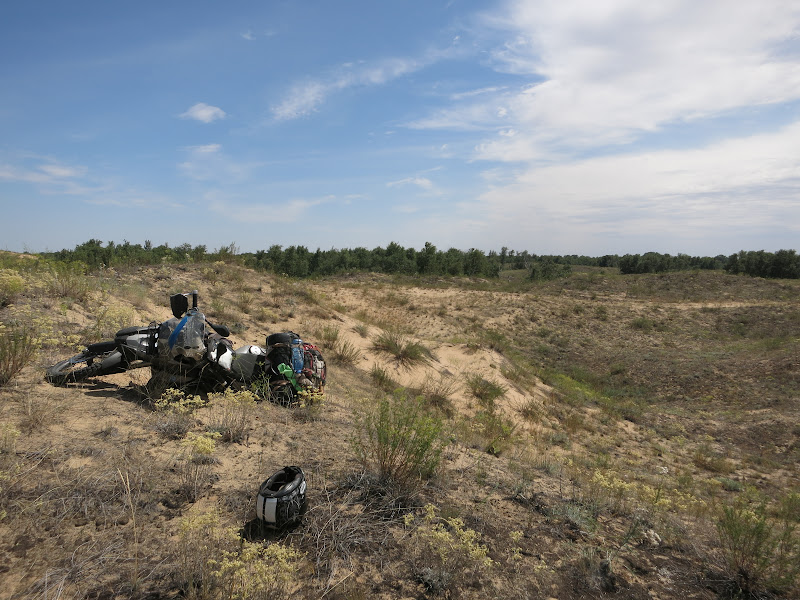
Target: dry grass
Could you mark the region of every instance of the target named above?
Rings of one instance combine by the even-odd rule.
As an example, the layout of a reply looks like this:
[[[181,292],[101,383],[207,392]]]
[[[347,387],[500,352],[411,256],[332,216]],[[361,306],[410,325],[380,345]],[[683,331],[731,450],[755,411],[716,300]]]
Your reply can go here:
[[[29,358],[0,395],[0,598],[196,597],[244,593],[232,580],[212,574],[209,561],[228,559],[257,576],[271,577],[280,593],[319,598],[482,597],[627,597],[632,598],[797,597],[799,583],[784,558],[797,539],[800,433],[797,400],[800,284],[700,273],[626,277],[600,272],[577,273],[566,280],[536,283],[508,272],[499,282],[421,281],[365,275],[303,283],[211,264],[138,270],[121,289],[87,274],[66,272],[58,289],[42,278],[35,303],[19,292],[0,311],[0,323],[27,322],[59,333],[41,337],[41,358]],[[292,330],[318,344],[330,360],[325,400],[308,411],[248,402],[248,414],[220,405],[187,411],[153,406],[164,390],[142,399],[137,374],[113,375],[77,388],[53,388],[42,382],[41,367],[71,352],[63,347],[86,333],[103,335],[117,325],[112,316],[134,304],[133,321],[166,319],[168,293],[198,288],[207,311],[241,322],[234,344],[261,343],[266,332]],[[441,419],[446,446],[432,478],[407,479],[405,490],[378,480],[373,457],[353,451],[359,419],[380,405],[374,399],[399,388],[420,399],[422,414]],[[288,464],[302,465],[307,475],[309,508],[297,528],[280,532],[263,530],[254,520],[256,491],[267,475]],[[257,574],[255,557],[284,557],[291,569]],[[215,522],[184,531],[186,520],[211,511]],[[761,545],[748,550],[740,534],[760,534]],[[412,344],[419,344],[417,358],[403,359]]]

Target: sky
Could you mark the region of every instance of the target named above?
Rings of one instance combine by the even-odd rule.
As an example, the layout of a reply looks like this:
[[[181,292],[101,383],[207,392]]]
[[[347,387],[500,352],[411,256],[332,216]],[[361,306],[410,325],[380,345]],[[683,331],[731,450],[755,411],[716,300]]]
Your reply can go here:
[[[234,244],[241,252],[300,244],[310,249],[401,246],[494,250],[506,248],[538,254],[618,254],[654,252],[711,256],[747,250],[800,249],[800,1],[662,0],[517,0],[489,2],[476,0],[242,0],[231,3],[205,0],[122,3],[105,0],[6,0],[0,8],[0,249],[35,252],[68,249],[89,240],[205,245],[209,251]]]

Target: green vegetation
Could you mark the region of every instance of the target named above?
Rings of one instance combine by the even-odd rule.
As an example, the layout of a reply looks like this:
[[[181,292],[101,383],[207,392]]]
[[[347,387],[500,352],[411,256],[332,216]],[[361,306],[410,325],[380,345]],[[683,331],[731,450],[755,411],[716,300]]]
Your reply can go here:
[[[710,257],[662,254],[655,252],[595,257],[572,255],[538,255],[503,247],[499,253],[493,250],[486,252],[473,248],[465,251],[454,248],[442,251],[428,241],[421,250],[404,247],[394,242],[371,250],[363,247],[349,249],[311,250],[304,246],[272,246],[266,250],[243,253],[233,243],[209,252],[205,245],[192,246],[185,243],[173,248],[166,244],[155,246],[148,240],[144,245],[109,241],[105,246],[101,240],[92,239],[69,250],[45,253],[40,256],[59,262],[82,264],[92,270],[110,267],[172,263],[238,263],[254,269],[297,278],[324,276],[357,272],[434,276],[498,277],[503,270],[526,270],[531,280],[544,281],[568,277],[574,266],[616,268],[623,274],[663,273],[674,271],[709,270],[725,270],[730,273],[772,278],[800,278],[800,257],[795,250],[780,250],[775,253],[763,251],[741,251],[728,257],[721,255]]]
[[[428,361],[432,358],[432,354],[430,350],[420,343],[408,340],[404,335],[397,331],[389,330],[389,331],[384,330],[374,340],[372,346],[374,350],[390,355],[402,367],[410,367],[414,365]]]
[[[363,414],[357,416],[357,434],[353,439],[353,447],[359,460],[365,468],[375,473],[381,481],[392,483],[401,490],[414,491],[421,480],[430,478],[438,468],[444,443],[442,435],[444,426],[441,420],[427,411],[420,399],[412,398],[400,391],[392,395],[381,398],[374,402],[365,402]]]
[[[0,324],[0,386],[5,385],[25,367],[33,358],[36,354],[38,345],[36,339],[29,329],[16,324],[4,325]]]

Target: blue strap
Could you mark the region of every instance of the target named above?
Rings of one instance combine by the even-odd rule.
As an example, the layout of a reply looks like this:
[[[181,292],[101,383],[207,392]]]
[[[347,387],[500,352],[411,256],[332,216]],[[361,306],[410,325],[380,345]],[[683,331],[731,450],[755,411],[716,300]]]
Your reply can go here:
[[[177,340],[177,338],[180,332],[185,325],[188,320],[188,315],[185,315],[179,323],[168,339],[168,345],[170,350],[172,350]]]

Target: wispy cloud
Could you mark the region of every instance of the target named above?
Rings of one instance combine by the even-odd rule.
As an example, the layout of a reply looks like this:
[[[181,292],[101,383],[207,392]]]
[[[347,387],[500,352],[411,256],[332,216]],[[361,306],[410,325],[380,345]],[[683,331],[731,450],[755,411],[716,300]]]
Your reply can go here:
[[[294,84],[284,99],[276,106],[272,108],[273,117],[280,121],[296,119],[310,114],[316,111],[330,95],[354,87],[365,87],[381,85],[415,71],[425,64],[417,60],[394,58],[373,63],[345,64],[338,71],[320,79],[310,79]]]
[[[72,195],[78,195],[90,193],[97,190],[99,186],[89,180],[87,167],[83,166],[68,165],[51,159],[43,160],[34,158],[22,161],[29,164],[0,164],[0,181],[17,182],[27,183],[36,185],[44,193],[62,193]]]
[[[800,184],[800,167],[795,159],[800,153],[800,121],[776,132],[723,141],[690,151],[666,150],[606,156],[527,169],[512,182],[495,188],[480,197],[481,209],[489,221],[508,220],[509,231],[540,230],[540,242],[548,241],[556,249],[565,244],[553,238],[553,232],[567,230],[576,242],[591,245],[588,241],[612,235],[627,239],[637,236],[648,238],[652,249],[663,248],[686,251],[705,235],[709,240],[716,236],[721,239],[732,232],[743,229],[800,233],[800,206],[797,202],[797,191]]]
[[[429,179],[424,177],[411,177],[386,183],[387,187],[392,187],[408,185],[414,185],[426,190],[432,190],[434,186],[433,182]]]
[[[297,223],[307,219],[313,208],[318,206],[336,201],[336,197],[331,195],[318,198],[297,198],[282,200],[265,201],[260,203],[246,202],[222,192],[212,192],[207,195],[210,209],[216,213],[230,220],[251,224],[256,223]]]
[[[675,123],[705,119],[746,107],[800,100],[800,68],[797,32],[800,21],[800,5],[790,0],[777,0],[764,5],[713,0],[700,3],[684,0],[652,4],[625,0],[563,2],[519,0],[510,3],[508,12],[485,22],[500,32],[504,41],[490,52],[492,66],[498,71],[526,78],[530,84],[513,91],[510,87],[477,89],[481,93],[455,95],[455,104],[409,123],[413,128],[473,130],[514,127],[520,133],[513,139],[489,138],[479,146],[478,157],[490,160],[527,161],[552,152],[580,152],[587,148],[626,144],[643,135],[662,130]]]
[[[200,102],[191,107],[179,116],[184,119],[192,119],[206,123],[210,123],[216,120],[223,119],[228,115],[219,107],[213,106]]]
[[[178,168],[185,176],[198,181],[223,181],[229,184],[240,183],[249,179],[251,175],[262,163],[233,158],[227,155],[220,144],[215,143],[195,146],[190,146],[183,149],[187,158],[178,164]]]

